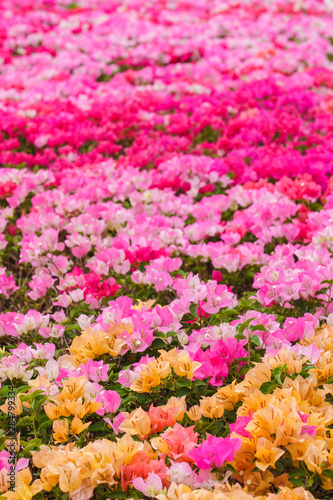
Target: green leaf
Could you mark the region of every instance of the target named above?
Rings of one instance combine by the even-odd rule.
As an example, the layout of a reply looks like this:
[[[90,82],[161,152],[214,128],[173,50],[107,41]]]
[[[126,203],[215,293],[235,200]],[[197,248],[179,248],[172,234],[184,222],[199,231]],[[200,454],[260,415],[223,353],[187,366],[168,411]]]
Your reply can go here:
[[[260,391],[264,394],[271,394],[277,386],[275,382],[273,381],[269,381],[264,383],[263,383],[260,388]]]
[[[255,318],[249,318],[248,320],[243,323],[236,326],[238,333],[242,333],[247,329],[250,324]]]
[[[162,339],[158,338],[156,338],[152,343],[150,347],[152,349],[160,349],[164,347],[165,347],[165,343]]]
[[[294,477],[306,477],[307,475],[306,471],[304,469],[298,468],[289,473],[289,478]]]
[[[281,375],[284,371],[284,367],[282,366],[277,366],[273,371],[274,378],[275,378],[278,383],[282,385]]]
[[[42,396],[38,398],[37,398],[32,402],[31,406],[33,410],[35,410],[36,413],[42,405],[47,399],[47,396]]]
[[[237,472],[231,464],[227,464],[226,469],[229,470],[235,474],[237,474]]]
[[[193,389],[185,387],[182,387],[177,391],[176,396],[177,397],[181,397],[185,395],[185,396],[191,393]]]
[[[33,400],[38,396],[44,393],[44,390],[36,389],[38,390],[33,391],[31,394],[31,399]]]
[[[259,347],[261,346],[261,342],[258,336],[257,335],[253,335],[251,338],[251,342],[255,345]]]
[[[31,418],[30,416],[26,416],[19,419],[16,425],[16,427],[26,427],[31,425]]]
[[[48,419],[42,423],[43,424],[38,425],[38,430],[42,430],[48,427],[51,427],[53,425],[53,421],[49,419]]]
[[[36,443],[32,443],[30,444],[24,448],[23,452],[23,456],[26,458],[27,458],[32,454],[29,452],[34,451],[39,451],[40,449],[41,444]]]
[[[196,318],[198,318],[197,307],[198,307],[197,304],[193,303],[191,303],[189,308],[192,315],[193,316]]]
[[[182,378],[182,379],[176,381],[176,386],[179,387],[191,387],[192,384],[190,380],[186,378]]]
[[[333,479],[333,470],[326,469],[322,471],[322,475],[323,475],[330,478],[332,481]]]
[[[256,331],[260,331],[267,332],[267,329],[263,326],[265,325],[260,324],[258,325],[252,325],[250,328],[251,332]]]
[[[173,337],[176,337],[178,334],[179,333],[172,331],[170,331],[166,333],[165,336],[166,337],[171,337],[169,336]]]
[[[194,381],[193,380],[192,385],[193,387],[206,386],[206,382],[205,382],[202,380],[198,379]]]
[[[100,431],[102,430],[104,426],[101,422],[96,422],[98,423],[95,423],[88,428],[89,432],[93,432]]]
[[[297,487],[302,487],[303,485],[303,483],[301,479],[293,478],[291,478],[289,479],[292,484]]]
[[[119,499],[125,499],[127,497],[127,493],[120,491],[115,491],[117,492],[108,493],[106,498]],[[100,496],[99,498],[101,498]]]
[[[222,430],[225,425],[224,421],[221,418],[220,420],[216,420],[213,424],[208,424],[207,429],[209,425],[208,433],[213,435],[215,436]]]
[[[280,460],[276,462],[275,465],[276,470],[282,473],[283,471],[284,473],[285,467],[285,463],[282,463]]]

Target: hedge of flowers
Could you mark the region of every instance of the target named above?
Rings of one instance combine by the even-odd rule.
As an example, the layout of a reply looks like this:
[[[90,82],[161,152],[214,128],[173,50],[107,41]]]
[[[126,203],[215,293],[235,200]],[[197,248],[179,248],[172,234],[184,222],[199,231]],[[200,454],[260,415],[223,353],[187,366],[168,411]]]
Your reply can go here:
[[[15,500],[155,499],[160,500],[293,500],[333,498],[333,7],[321,0],[74,0],[0,0],[0,359],[0,498]]]

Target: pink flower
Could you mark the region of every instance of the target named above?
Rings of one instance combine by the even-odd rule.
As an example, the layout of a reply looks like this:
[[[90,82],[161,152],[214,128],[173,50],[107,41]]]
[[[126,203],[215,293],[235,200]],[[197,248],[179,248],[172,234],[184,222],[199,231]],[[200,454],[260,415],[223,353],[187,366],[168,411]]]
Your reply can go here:
[[[133,480],[133,487],[144,494],[146,496],[153,499],[157,495],[163,492],[164,488],[160,476],[154,473],[148,473],[148,477],[146,481],[141,477],[138,477]],[[166,488],[165,491],[166,494]]]
[[[246,427],[252,419],[251,417],[241,416],[242,417],[237,417],[237,419],[235,423],[231,424],[229,424],[229,428],[231,433],[233,432],[241,436],[246,437],[251,437],[251,435],[246,429]]]
[[[109,364],[104,364],[103,361],[94,361],[90,358],[85,365],[81,364],[79,367],[80,372],[86,376],[88,380],[95,382],[102,382],[100,381],[106,382],[108,379],[108,374]]]
[[[121,404],[121,399],[119,395],[116,391],[109,390],[105,390],[100,394],[96,397],[96,401],[101,402],[103,406],[98,410],[95,412],[99,415],[103,415],[107,413],[113,413],[117,411]]]
[[[202,443],[196,448],[188,452],[188,455],[200,469],[208,469],[214,467],[222,467],[225,462],[232,461],[233,459],[234,452],[238,450],[241,445],[241,440],[237,438],[233,439],[228,438],[219,438],[208,434],[207,440]]]
[[[111,420],[108,418],[104,418],[103,420],[109,424],[112,428],[115,434],[117,435],[119,434],[119,430],[118,430],[121,423],[125,420],[126,420],[126,416],[121,412],[113,419],[112,423]]]

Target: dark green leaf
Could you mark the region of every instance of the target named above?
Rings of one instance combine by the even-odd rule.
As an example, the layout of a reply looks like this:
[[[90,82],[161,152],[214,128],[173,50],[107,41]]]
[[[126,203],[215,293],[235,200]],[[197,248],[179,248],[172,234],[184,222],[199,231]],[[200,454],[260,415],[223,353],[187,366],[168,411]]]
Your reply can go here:
[[[260,391],[264,394],[271,394],[277,386],[275,382],[271,381],[269,381],[264,383],[263,383],[260,388]]]
[[[322,475],[323,475],[330,478],[332,481],[333,479],[333,470],[326,469],[322,471]]]
[[[183,387],[179,389],[176,394],[176,397],[181,397],[185,395],[185,396],[191,393],[192,391],[192,389],[190,388]]]

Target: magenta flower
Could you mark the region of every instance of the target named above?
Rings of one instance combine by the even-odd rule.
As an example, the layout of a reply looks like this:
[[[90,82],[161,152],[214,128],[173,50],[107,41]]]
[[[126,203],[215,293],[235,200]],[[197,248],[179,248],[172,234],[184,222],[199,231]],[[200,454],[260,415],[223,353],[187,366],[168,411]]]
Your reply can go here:
[[[208,469],[214,467],[222,467],[224,463],[233,460],[234,452],[238,450],[241,445],[241,440],[236,438],[235,439],[225,438],[219,438],[208,434],[207,440],[200,444],[198,447],[191,450],[187,453],[188,457],[192,459],[197,466],[201,469]]]

